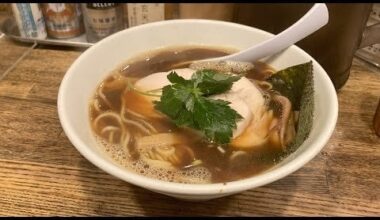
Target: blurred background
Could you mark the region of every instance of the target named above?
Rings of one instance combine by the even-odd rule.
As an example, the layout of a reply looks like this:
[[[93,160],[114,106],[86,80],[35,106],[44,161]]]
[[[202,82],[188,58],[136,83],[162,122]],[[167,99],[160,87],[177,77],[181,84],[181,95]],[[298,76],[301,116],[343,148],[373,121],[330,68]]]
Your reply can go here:
[[[189,19],[194,18],[220,20],[238,23],[258,28],[274,34],[278,34],[297,21],[312,7],[313,3],[266,4],[250,3],[141,3],[32,3],[13,4],[7,3],[0,3],[0,20],[2,24],[6,17],[11,18],[12,22],[4,22],[2,30],[6,29],[5,25],[14,24],[15,34],[22,38],[34,38],[39,40],[50,39],[78,42],[94,43],[116,32],[132,27],[152,22],[173,19]],[[328,24],[316,32],[296,44],[312,56],[325,68],[337,89],[342,87],[348,79],[353,57],[356,56],[378,67],[380,66],[380,4],[350,3],[327,3],[330,18]]]

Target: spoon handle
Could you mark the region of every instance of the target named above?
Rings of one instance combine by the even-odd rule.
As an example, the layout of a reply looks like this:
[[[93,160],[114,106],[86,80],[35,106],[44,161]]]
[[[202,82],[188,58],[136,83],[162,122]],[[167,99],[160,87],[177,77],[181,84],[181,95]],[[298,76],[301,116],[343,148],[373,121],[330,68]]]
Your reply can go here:
[[[329,21],[328,10],[326,4],[322,3],[316,3],[304,16],[291,26],[277,35],[271,38],[249,48],[241,51],[237,53],[226,56],[210,59],[207,61],[223,61],[227,60],[234,61],[251,62],[279,52],[285,49],[290,46],[314,32],[325,25]]]

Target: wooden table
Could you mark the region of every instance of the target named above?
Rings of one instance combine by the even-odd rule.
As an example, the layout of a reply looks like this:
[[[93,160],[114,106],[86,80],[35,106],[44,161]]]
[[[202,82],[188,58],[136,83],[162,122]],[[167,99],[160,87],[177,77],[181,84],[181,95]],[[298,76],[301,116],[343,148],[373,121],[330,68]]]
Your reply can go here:
[[[66,137],[59,122],[56,104],[59,85],[67,69],[83,50],[78,50],[39,46],[32,48],[30,44],[21,44],[2,38],[0,44],[0,216],[97,216],[101,215],[114,216],[180,216],[197,215],[248,216],[267,215],[296,216],[300,215],[315,216],[380,216],[380,138],[375,135],[372,126],[372,120],[380,95],[380,71],[359,60],[354,60],[350,79],[346,85],[339,93],[339,117],[336,129],[331,139],[322,152],[300,170],[274,183],[236,195],[211,201],[194,203],[181,201],[145,190],[120,180],[102,171],[83,158]]]

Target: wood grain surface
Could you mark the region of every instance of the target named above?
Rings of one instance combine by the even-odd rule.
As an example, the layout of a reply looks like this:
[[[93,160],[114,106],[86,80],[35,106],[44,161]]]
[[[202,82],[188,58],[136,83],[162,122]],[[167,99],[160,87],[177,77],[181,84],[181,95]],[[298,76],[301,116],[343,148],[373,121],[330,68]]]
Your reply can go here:
[[[204,202],[184,202],[137,187],[116,178],[98,169],[80,155],[67,138],[62,130],[58,117],[56,104],[58,88],[65,72],[82,51],[59,48],[38,47],[29,51],[27,55],[0,80],[0,216],[183,216],[304,216],[380,216],[380,138],[375,135],[372,126],[372,120],[380,95],[380,71],[359,60],[354,60],[350,79],[346,85],[339,93],[339,117],[337,126],[331,139],[321,153],[297,172],[271,184],[228,197]],[[0,42],[0,77],[15,60],[29,49],[31,45],[21,45],[3,38]]]

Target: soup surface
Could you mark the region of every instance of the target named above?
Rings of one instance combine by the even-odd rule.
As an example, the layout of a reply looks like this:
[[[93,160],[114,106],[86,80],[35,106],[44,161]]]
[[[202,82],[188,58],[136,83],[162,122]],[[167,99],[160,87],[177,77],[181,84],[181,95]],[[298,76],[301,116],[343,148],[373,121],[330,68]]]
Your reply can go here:
[[[99,85],[90,104],[90,122],[100,147],[112,158],[118,163],[128,169],[149,177],[166,181],[185,183],[214,183],[227,182],[249,177],[256,175],[274,166],[286,153],[286,147],[277,140],[270,132],[276,129],[276,125],[282,118],[285,108],[276,107],[276,96],[279,104],[287,102],[278,97],[278,92],[271,90],[271,85],[265,82],[266,77],[276,71],[265,63],[255,62],[254,67],[247,72],[245,77],[262,95],[264,103],[260,109],[264,109],[262,115],[256,122],[262,127],[267,126],[264,134],[256,131],[255,135],[263,142],[254,146],[244,144],[253,140],[253,136],[247,133],[248,128],[257,126],[247,122],[239,133],[235,132],[234,140],[229,144],[220,145],[206,140],[194,130],[183,127],[178,127],[167,117],[155,109],[152,101],[158,98],[133,87],[142,79],[155,73],[177,70],[188,67],[190,61],[213,57],[224,56],[234,51],[230,49],[198,46],[190,47],[172,47],[149,52],[129,60],[114,70]],[[287,118],[294,118],[292,110]],[[296,123],[294,119],[292,124]]]

